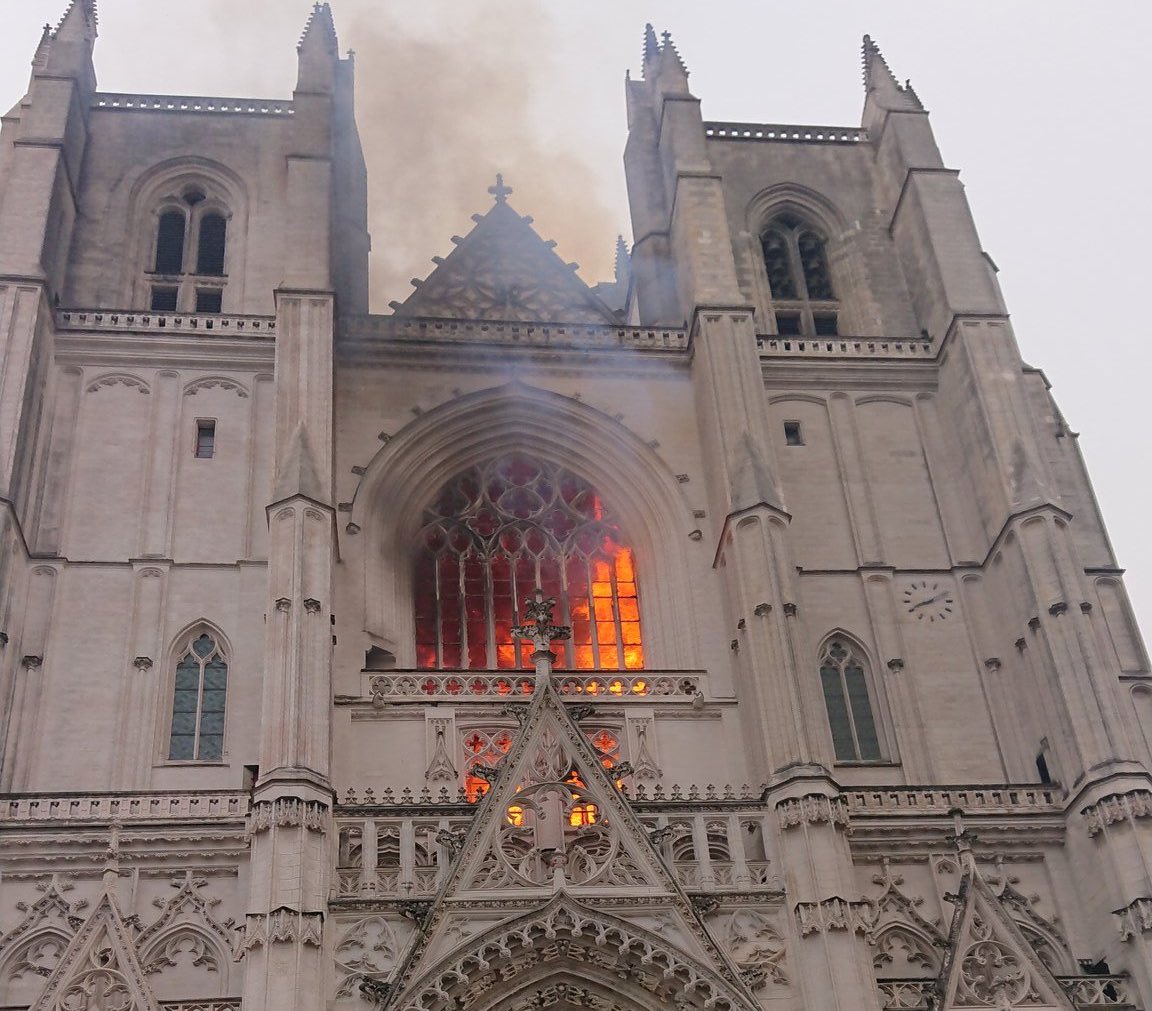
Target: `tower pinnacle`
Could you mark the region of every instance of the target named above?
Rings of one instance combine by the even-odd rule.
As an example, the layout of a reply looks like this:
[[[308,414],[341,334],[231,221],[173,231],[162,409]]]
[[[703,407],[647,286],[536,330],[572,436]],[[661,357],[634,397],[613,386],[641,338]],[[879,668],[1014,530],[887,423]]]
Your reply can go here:
[[[909,82],[902,86],[892,72],[879,48],[871,36],[866,34],[862,41],[862,61],[863,77],[866,95],[874,97],[882,108],[921,110],[924,108]]]

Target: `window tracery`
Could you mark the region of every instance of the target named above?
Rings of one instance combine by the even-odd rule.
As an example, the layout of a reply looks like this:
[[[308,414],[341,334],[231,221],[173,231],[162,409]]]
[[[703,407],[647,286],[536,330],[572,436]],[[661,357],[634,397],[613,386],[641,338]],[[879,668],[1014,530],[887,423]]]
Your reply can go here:
[[[185,186],[180,196],[165,198],[157,213],[149,277],[150,308],[154,311],[179,311],[220,312],[222,307],[227,246],[228,216],[221,202],[210,198],[203,186],[194,184]]]
[[[868,686],[867,663],[859,649],[847,638],[837,636],[825,641],[820,660],[820,677],[837,761],[876,761],[882,757]]]
[[[223,756],[223,747],[228,671],[227,661],[216,640],[206,632],[194,633],[176,667],[174,686],[170,741],[168,759],[174,761],[220,761]]]
[[[820,233],[791,213],[776,215],[761,234],[761,245],[777,334],[783,336],[835,336],[838,332],[838,308],[827,257],[826,240]]]
[[[416,662],[421,669],[531,669],[532,643],[512,633],[520,621],[520,606],[537,586],[557,601],[557,620],[572,627],[572,639],[560,646],[557,667],[600,670],[644,669],[634,555],[598,492],[585,480],[560,465],[518,453],[510,453],[465,470],[445,486],[424,515],[415,570]]]

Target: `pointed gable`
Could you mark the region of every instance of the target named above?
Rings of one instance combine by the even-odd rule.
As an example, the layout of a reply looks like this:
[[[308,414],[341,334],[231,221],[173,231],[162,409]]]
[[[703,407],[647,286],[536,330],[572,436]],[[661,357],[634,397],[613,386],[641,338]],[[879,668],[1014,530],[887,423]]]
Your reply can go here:
[[[547,914],[593,937],[608,933],[611,925],[589,923],[597,914],[581,904],[611,895],[614,906],[631,899],[648,919],[654,918],[670,958],[694,964],[693,974],[711,977],[716,991],[728,990],[727,1006],[754,1005],[737,969],[711,936],[686,894],[662,861],[655,846],[585,734],[574,721],[548,678],[544,678],[522,718],[522,725],[468,833],[453,844],[458,855],[434,903],[422,920],[423,928],[396,979],[403,1007],[420,998],[420,986],[439,987],[436,978],[461,954],[461,939],[474,936],[478,926],[526,940],[532,931],[507,924],[505,909],[536,909],[529,918],[538,921]],[[639,936],[646,929],[633,923],[628,928]],[[492,907],[487,918],[477,910],[485,904]],[[625,949],[640,941],[628,940]]]
[[[487,214],[477,218],[475,227],[436,268],[403,303],[392,303],[397,316],[528,322],[614,325],[620,320],[575,273],[575,265],[565,263],[531,226],[531,218],[522,217],[507,203],[506,196],[510,191],[498,176],[497,185],[490,189],[496,200]]]
[[[104,890],[87,920],[80,926],[48,980],[40,997],[33,1007],[33,1011],[69,1011],[74,1008],[123,1008],[132,1011],[160,1011],[159,1004],[145,980],[143,971],[136,954],[133,934],[123,918],[111,893]]]
[[[1073,1005],[1054,976],[1029,943],[1007,909],[980,873],[970,850],[963,854],[965,865],[949,937],[949,952],[940,977],[940,990],[943,996],[942,1011],[958,1009],[1024,1007],[1065,1011],[1073,1011]]]

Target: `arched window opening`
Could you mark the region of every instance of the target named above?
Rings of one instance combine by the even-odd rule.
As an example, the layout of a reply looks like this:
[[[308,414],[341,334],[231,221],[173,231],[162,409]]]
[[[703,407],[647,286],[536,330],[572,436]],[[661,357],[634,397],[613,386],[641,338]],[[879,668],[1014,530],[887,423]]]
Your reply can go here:
[[[820,675],[837,761],[873,761],[882,759],[867,683],[866,662],[852,643],[842,638],[832,638],[826,644],[821,658]]]
[[[224,271],[226,236],[226,219],[220,214],[210,213],[202,217],[199,230],[196,274],[204,276],[222,276]]]
[[[186,216],[182,211],[172,210],[160,215],[157,227],[154,267],[156,273],[171,275],[181,274],[183,266],[186,226]]]
[[[226,661],[216,641],[209,634],[201,633],[190,642],[184,655],[176,667],[169,759],[175,761],[221,761],[223,754],[223,747],[228,670]]]
[[[760,237],[777,335],[783,336],[835,336],[838,332],[838,308],[827,257],[825,238],[792,214],[784,213],[772,220]]]
[[[559,465],[515,452],[470,468],[445,485],[423,518],[414,581],[417,664],[421,669],[531,669],[532,642],[515,636],[523,602],[538,587],[557,600],[556,621],[572,627],[572,640],[553,644],[560,668],[600,670],[643,669],[644,663],[634,558],[616,522],[597,491],[588,482]]]

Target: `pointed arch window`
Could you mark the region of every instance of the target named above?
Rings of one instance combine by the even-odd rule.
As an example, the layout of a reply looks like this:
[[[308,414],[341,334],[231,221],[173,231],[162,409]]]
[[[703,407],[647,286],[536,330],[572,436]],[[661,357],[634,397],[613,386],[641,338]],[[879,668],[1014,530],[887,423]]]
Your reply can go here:
[[[833,637],[825,642],[820,659],[820,677],[837,761],[876,761],[882,758],[879,740],[868,686],[867,663],[858,647],[845,637]]]
[[[174,687],[170,743],[168,757],[170,761],[220,761],[223,756],[228,670],[227,661],[216,639],[204,631],[192,636],[176,666]]]
[[[153,250],[148,273],[149,306],[154,311],[220,312],[223,304],[228,219],[220,201],[210,197],[206,187],[190,183],[179,195],[167,197],[156,215]]]
[[[584,479],[557,464],[520,453],[510,453],[470,468],[446,484],[424,515],[414,575],[417,664],[422,669],[531,669],[532,643],[514,635],[524,601],[537,586],[557,601],[556,622],[573,627],[571,641],[553,643],[560,667],[597,670],[644,669],[635,560],[616,520],[597,491]]]
[[[835,336],[838,332],[838,307],[828,262],[825,237],[798,217],[785,212],[772,219],[761,235],[761,245],[771,298],[776,331],[779,336]]]

